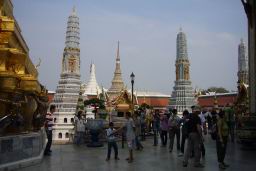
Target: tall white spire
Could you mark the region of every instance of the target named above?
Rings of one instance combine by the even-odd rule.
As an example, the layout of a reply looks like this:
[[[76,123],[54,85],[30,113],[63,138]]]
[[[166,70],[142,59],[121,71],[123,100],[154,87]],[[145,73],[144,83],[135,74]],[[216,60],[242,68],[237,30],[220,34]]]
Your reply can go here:
[[[96,73],[95,64],[91,64],[90,69],[90,77],[88,82],[85,86],[84,96],[85,95],[95,95],[99,94],[101,90],[99,86],[98,85],[96,78]]]
[[[183,112],[186,109],[190,111],[190,107],[195,104],[193,93],[193,89],[192,88],[190,78],[190,65],[187,52],[187,42],[185,33],[181,30],[181,27],[177,36],[176,43],[177,51],[176,62],[175,67],[176,65],[176,79],[172,94],[170,101],[170,105],[172,108],[176,108],[179,113]]]
[[[68,19],[67,26],[66,39],[62,62],[62,70],[56,91],[56,93],[54,96],[53,103],[57,108],[54,114],[55,125],[53,128],[53,141],[60,142],[68,142],[70,139],[70,131],[74,128],[73,121],[72,121],[74,117],[76,110],[79,95],[81,83],[80,78],[80,60],[79,37],[79,19],[76,12],[74,7]]]
[[[244,42],[242,38],[241,37],[240,43],[238,47],[238,70],[241,71],[248,71],[248,57],[246,55],[246,47]]]
[[[244,42],[242,38],[240,41],[240,43],[238,47],[238,80],[241,82],[248,84],[248,56],[246,54],[246,47]]]
[[[74,6],[70,16],[68,18],[67,26],[66,37],[66,41],[65,43],[66,47],[75,48],[79,48],[80,33],[79,24],[79,17],[77,15],[75,7]]]
[[[177,60],[179,58],[188,58],[187,49],[187,42],[185,33],[183,32],[181,27],[180,26],[179,32],[177,36],[176,43],[176,54],[177,52],[176,56]]]
[[[119,45],[119,40],[118,42],[117,50],[116,63],[116,67],[114,72],[114,76],[112,82],[112,84],[109,90],[108,91],[109,95],[114,97],[116,95],[121,92],[121,91],[124,87],[124,82],[123,84],[121,69],[120,62]]]
[[[64,74],[75,74],[80,76],[80,53],[79,42],[80,38],[79,25],[79,19],[76,13],[75,7],[74,7],[69,17],[68,18],[66,36],[65,47],[63,55],[63,59],[62,72]]]

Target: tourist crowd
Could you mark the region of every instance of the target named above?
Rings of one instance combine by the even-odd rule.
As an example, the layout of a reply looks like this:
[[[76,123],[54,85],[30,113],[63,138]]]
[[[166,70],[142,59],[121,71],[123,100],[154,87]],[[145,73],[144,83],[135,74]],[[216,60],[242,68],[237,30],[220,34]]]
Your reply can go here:
[[[230,166],[224,162],[229,136],[232,142],[234,142],[235,118],[234,112],[231,106],[227,105],[224,109],[213,109],[209,111],[200,108],[200,106],[191,106],[191,113],[187,110],[183,111],[183,115],[178,115],[177,110],[173,109],[166,113],[162,113],[158,110],[146,109],[142,109],[136,110],[132,115],[129,111],[125,115],[126,121],[124,125],[115,130],[114,122],[109,122],[109,127],[106,131],[106,137],[108,145],[106,162],[110,160],[112,147],[114,149],[115,159],[119,161],[117,140],[119,139],[120,135],[125,135],[129,153],[127,160],[130,164],[134,160],[133,151],[135,149],[140,151],[144,148],[141,141],[145,141],[147,137],[153,137],[153,146],[157,146],[159,143],[158,141],[160,136],[161,146],[166,148],[169,136],[169,152],[172,153],[175,139],[176,141],[177,157],[183,157],[183,166],[187,167],[190,159],[194,157],[194,167],[204,167],[201,161],[205,159],[206,151],[204,144],[204,136],[209,134],[212,140],[216,142],[216,152],[220,170],[221,169],[225,169]],[[74,119],[75,136],[74,143],[80,145],[84,139],[86,129],[85,124],[86,126],[85,118],[80,110]],[[51,153],[52,127],[53,124],[52,119],[52,114],[55,110],[55,106],[51,106],[50,111],[47,115],[45,126],[48,140],[45,152],[46,156]]]

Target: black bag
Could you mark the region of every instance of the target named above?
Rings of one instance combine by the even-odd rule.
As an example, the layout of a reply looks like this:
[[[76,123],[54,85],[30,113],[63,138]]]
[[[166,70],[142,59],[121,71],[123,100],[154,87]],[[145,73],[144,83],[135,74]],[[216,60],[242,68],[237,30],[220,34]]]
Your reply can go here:
[[[214,123],[212,126],[211,132],[211,136],[212,140],[216,140],[217,138],[217,134],[218,132],[217,127],[217,123]]]

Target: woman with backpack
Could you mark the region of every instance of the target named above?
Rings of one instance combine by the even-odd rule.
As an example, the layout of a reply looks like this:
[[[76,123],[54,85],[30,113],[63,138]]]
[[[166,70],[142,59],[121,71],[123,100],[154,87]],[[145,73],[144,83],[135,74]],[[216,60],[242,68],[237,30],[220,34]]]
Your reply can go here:
[[[180,153],[177,155],[181,155],[180,152],[180,120],[181,120],[179,116],[177,114],[177,109],[173,109],[172,111],[172,115],[169,119],[168,121],[169,135],[170,142],[169,145],[169,152],[171,153],[173,149],[173,147],[175,136],[176,136],[177,147],[177,151]]]

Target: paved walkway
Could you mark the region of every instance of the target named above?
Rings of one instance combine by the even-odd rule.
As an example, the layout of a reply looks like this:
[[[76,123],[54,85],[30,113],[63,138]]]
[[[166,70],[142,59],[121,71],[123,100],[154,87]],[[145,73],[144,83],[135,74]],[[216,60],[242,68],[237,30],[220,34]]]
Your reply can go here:
[[[163,171],[167,170],[172,171],[181,171],[200,170],[215,171],[219,170],[216,157],[215,143],[208,137],[205,142],[206,150],[206,155],[204,163],[206,168],[199,169],[193,167],[193,160],[187,168],[182,167],[182,163],[183,157],[177,157],[177,153],[175,149],[172,153],[169,153],[168,148],[158,146],[156,147],[152,146],[153,142],[153,139],[148,139],[143,142],[144,146],[144,151],[135,151],[134,157],[135,161],[130,164],[124,159],[128,156],[127,148],[121,150],[121,146],[119,143],[119,153],[120,161],[115,161],[112,156],[111,160],[108,162],[105,161],[107,151],[106,146],[99,148],[89,148],[84,145],[79,146],[71,145],[54,145],[52,148],[52,156],[48,156],[44,158],[41,164],[40,164],[22,169],[19,171],[84,171],[82,170],[91,171]],[[225,170],[240,171],[251,171],[255,170],[256,164],[256,150],[243,150],[239,144],[231,144],[230,142],[228,149],[228,154],[226,158],[227,163],[231,165],[230,168]]]

